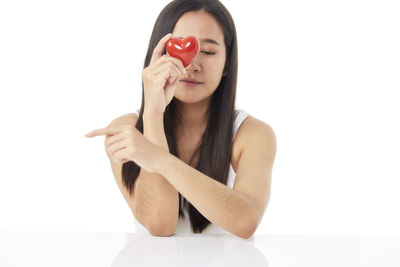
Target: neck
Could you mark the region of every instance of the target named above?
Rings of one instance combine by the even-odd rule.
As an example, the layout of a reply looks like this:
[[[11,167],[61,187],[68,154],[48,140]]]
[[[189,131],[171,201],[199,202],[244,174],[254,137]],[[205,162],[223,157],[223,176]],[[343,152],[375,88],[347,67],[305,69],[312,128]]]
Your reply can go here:
[[[196,103],[191,103],[189,104],[178,101],[177,106],[182,119],[180,124],[178,127],[178,131],[180,136],[194,137],[198,137],[202,135],[206,127],[207,123],[208,115],[206,117],[206,113],[209,105],[209,101],[200,102]]]

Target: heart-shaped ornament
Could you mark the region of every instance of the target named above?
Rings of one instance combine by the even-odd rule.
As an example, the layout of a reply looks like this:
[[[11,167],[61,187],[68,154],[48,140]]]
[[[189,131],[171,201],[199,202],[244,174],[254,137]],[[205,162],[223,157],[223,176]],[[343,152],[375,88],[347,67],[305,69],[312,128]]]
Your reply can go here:
[[[187,36],[186,38],[182,39],[177,38],[173,37],[168,40],[166,44],[166,48],[168,55],[179,59],[182,61],[184,67],[187,67],[197,55],[199,52],[199,42],[197,38],[193,36]]]

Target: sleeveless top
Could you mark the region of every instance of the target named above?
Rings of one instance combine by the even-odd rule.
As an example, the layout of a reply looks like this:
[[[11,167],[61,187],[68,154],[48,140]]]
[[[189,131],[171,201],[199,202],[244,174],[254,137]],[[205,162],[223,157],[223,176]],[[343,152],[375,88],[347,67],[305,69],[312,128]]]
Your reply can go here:
[[[193,234],[191,227],[188,211],[185,209],[183,209],[184,213],[184,218],[179,217],[178,224],[175,233],[178,234]],[[243,110],[239,109],[240,110],[236,110],[237,116],[234,122],[234,126],[233,141],[239,128],[242,123],[247,117],[249,114]],[[210,223],[201,233],[208,234],[223,234],[232,235],[231,233],[220,227],[212,223]],[[235,173],[231,162],[229,169],[229,174],[227,182],[227,186],[233,189],[236,176],[236,173]],[[143,232],[148,233],[147,229],[143,226],[134,218],[135,224],[135,230],[140,233]],[[183,197],[181,194],[181,209],[183,206]],[[134,113],[139,117],[139,109]]]

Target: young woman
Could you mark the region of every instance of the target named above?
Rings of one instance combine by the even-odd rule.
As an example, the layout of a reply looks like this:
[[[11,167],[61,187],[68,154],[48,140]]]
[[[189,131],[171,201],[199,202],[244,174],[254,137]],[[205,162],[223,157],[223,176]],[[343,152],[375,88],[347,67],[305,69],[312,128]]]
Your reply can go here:
[[[142,105],[136,114],[129,114],[116,118],[105,128],[92,131],[87,137],[105,135],[105,146],[116,181],[135,218],[138,232],[142,230],[158,236],[169,236],[175,233],[228,233],[244,238],[251,238],[262,218],[270,197],[272,169],[276,152],[276,139],[272,128],[264,122],[249,115],[243,110],[235,110],[235,103],[238,63],[236,29],[230,13],[218,0],[176,0],[169,3],[161,12],[154,26],[142,72]],[[196,36],[200,41],[200,52],[185,69],[181,61],[166,54],[165,46],[170,37],[184,38],[189,35]],[[196,80],[196,84],[183,82],[187,79]]]

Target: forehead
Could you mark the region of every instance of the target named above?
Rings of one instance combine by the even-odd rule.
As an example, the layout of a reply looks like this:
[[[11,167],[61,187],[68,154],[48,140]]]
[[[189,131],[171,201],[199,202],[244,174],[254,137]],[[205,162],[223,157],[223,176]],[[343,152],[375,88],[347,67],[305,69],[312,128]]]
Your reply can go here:
[[[223,32],[220,26],[214,18],[214,17],[207,13],[203,11],[197,11],[193,12],[187,12],[182,15],[178,20],[171,34],[175,37],[185,37],[190,35],[195,36],[200,39],[212,39],[218,42],[220,46],[224,46],[224,37]]]

